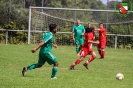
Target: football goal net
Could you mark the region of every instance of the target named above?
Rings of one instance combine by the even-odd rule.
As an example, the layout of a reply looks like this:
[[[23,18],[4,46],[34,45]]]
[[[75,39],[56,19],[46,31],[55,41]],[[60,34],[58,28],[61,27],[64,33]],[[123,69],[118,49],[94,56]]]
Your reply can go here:
[[[30,7],[29,12],[29,21],[28,38],[28,44],[33,43],[37,43],[41,40],[43,32],[48,31],[49,31],[48,25],[52,23],[56,23],[58,26],[58,31],[56,35],[56,42],[61,45],[69,45],[73,44],[73,41],[71,39],[71,32],[76,20],[80,20],[82,25],[83,24],[86,28],[87,23],[91,23],[92,25],[93,26],[97,26],[98,28],[98,24],[101,22],[104,23],[105,27],[107,31],[107,35],[108,39],[107,42],[109,46],[114,46],[116,40],[115,36],[117,33],[117,36],[124,35],[128,35],[132,32],[130,32],[133,27],[133,14],[131,13],[126,17],[118,15],[118,9],[117,12],[114,10],[102,10],[86,9],[82,9],[64,8],[59,8],[41,7]],[[131,36],[127,40],[132,42]],[[116,44],[119,44],[124,41],[123,40],[119,40],[121,41]],[[128,43],[125,41],[124,44]],[[119,39],[118,37],[117,40]],[[119,34],[121,35],[118,35]]]

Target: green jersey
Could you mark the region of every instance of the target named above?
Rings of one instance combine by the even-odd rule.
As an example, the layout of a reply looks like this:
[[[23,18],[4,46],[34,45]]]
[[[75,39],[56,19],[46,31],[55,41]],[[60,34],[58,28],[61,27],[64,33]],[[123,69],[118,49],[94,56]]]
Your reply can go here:
[[[83,38],[82,33],[86,32],[85,31],[84,26],[80,24],[81,25],[74,25],[72,32],[75,34],[74,36],[76,39]]]
[[[47,32],[45,33],[44,33],[43,37],[43,41],[45,44],[41,47],[40,52],[40,53],[43,52],[50,52],[52,48],[52,45],[54,42],[53,34],[51,32]]]

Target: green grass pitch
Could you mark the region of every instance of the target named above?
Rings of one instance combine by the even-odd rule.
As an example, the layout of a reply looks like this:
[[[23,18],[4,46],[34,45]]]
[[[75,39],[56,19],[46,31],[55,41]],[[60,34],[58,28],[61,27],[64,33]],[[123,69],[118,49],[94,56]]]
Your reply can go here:
[[[22,76],[21,71],[24,65],[25,66],[30,65],[33,63],[37,63],[39,50],[35,53],[34,54],[30,52],[32,48],[36,47],[36,45],[2,45],[1,43],[0,48],[0,88],[133,88],[133,50],[120,49],[116,49],[106,48],[106,52],[105,59],[100,61],[99,56],[97,51],[95,47],[94,49],[97,54],[97,57],[93,62],[89,64],[89,70],[84,69],[86,68],[81,65],[87,60],[89,56],[86,57],[84,61],[82,61],[79,65],[75,66],[75,70],[69,70],[70,65],[78,58],[75,53],[75,47],[71,46],[59,46],[58,50],[53,48],[52,52],[54,53],[54,54],[58,59],[59,65],[59,69],[57,75],[57,79],[55,80],[50,80],[52,65],[48,65],[47,63],[41,68],[39,68],[32,70],[26,72],[25,77]],[[124,80],[116,80],[115,75],[120,72],[124,75]]]

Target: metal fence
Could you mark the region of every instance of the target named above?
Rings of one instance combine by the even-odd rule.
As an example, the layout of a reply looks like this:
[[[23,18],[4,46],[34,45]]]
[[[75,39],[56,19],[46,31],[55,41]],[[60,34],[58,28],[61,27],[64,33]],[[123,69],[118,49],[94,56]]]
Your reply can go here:
[[[107,47],[112,48],[116,48],[114,49],[121,48],[125,48],[129,49],[133,48],[133,35],[129,35],[113,34],[108,34],[106,35],[107,37]],[[0,43],[6,44],[10,44],[11,42],[11,38],[12,40],[13,41],[17,41],[12,44],[21,44],[21,40],[24,39],[24,36],[19,35],[19,37],[15,37],[14,39],[14,35],[15,36],[17,32],[26,33],[27,38],[26,36],[25,39],[25,44],[29,43],[28,42],[28,30],[12,30],[4,29],[0,29],[0,35],[3,34],[4,34],[4,35],[0,37]],[[59,45],[66,45],[70,46],[73,45],[71,46],[75,45],[72,39],[72,33],[70,32],[57,32],[54,37],[55,37],[55,42]],[[45,31],[31,31],[31,44],[37,44],[42,41],[42,36],[44,32]],[[97,34],[96,37],[97,38],[98,38]],[[39,35],[37,36],[34,35]]]

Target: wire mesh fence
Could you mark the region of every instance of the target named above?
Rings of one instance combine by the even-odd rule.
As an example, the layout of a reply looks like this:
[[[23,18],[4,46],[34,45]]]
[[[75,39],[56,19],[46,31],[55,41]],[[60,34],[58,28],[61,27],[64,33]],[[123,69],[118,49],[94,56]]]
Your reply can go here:
[[[94,25],[92,26],[97,26],[97,24],[101,22],[104,23],[106,28],[108,32],[111,32],[110,28],[114,26],[123,27],[127,28],[127,25],[132,24],[133,24],[133,13],[129,14],[128,17],[122,17],[117,14],[116,13],[114,10],[100,10],[84,9],[78,9],[62,8],[56,8],[40,7],[33,7],[29,8],[31,9],[31,22],[30,29],[33,30],[42,30],[46,31],[49,29],[47,28],[50,23],[54,23],[58,24],[60,29],[63,29],[58,31],[61,31],[59,32],[69,31],[71,30],[73,25],[77,18],[78,19],[79,19],[83,25],[85,25],[89,22],[90,23]],[[67,31],[66,29],[67,27]]]
[[[56,23],[58,26],[58,32],[71,32],[72,29],[74,24],[75,24],[76,19],[79,19],[84,26],[86,27],[87,22],[92,24],[92,26],[97,26],[98,28],[98,24],[101,22],[105,24],[104,25],[107,31],[107,46],[112,47],[118,48],[116,47],[121,46],[123,46],[124,47],[130,44],[132,45],[133,44],[131,35],[133,34],[133,30],[132,32],[133,26],[133,17],[132,19],[133,14],[132,13],[127,17],[122,17],[117,14],[116,13],[114,10],[101,10],[83,9],[79,9],[61,8],[55,8],[43,7],[45,8],[39,7],[31,7],[31,10],[30,15],[31,13],[29,24],[29,30],[34,31],[42,30],[43,31],[48,31],[48,25],[51,23]],[[71,38],[69,33],[61,33],[57,35],[57,41],[60,45],[73,45]],[[65,41],[67,41],[67,44],[66,43]],[[128,36],[123,36],[126,35]]]

